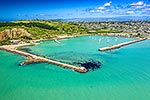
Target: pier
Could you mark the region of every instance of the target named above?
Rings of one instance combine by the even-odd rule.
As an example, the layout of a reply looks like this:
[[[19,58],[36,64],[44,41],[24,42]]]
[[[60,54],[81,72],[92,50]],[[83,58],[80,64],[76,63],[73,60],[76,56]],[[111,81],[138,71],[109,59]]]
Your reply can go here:
[[[10,45],[6,46],[8,45],[4,46],[0,46],[0,50],[4,50],[5,51],[10,52],[24,56],[28,58],[25,62],[24,62],[19,65],[24,65],[34,63],[43,62],[52,64],[60,66],[64,68],[72,69],[72,70],[82,73],[89,72],[87,71],[89,70],[84,67],[78,67],[71,65],[60,62],[53,60],[48,59],[44,57],[39,56],[25,52],[18,50],[17,49],[18,47],[30,45],[32,44],[26,44],[24,45]]]
[[[102,48],[99,48],[99,51],[106,51],[120,48],[124,46],[138,42],[146,40],[146,38],[140,38],[140,39],[127,42],[122,43],[115,45]]]

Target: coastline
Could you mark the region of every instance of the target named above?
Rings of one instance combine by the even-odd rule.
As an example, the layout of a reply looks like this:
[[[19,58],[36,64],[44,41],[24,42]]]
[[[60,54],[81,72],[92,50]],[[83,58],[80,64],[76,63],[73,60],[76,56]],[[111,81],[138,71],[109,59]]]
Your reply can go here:
[[[17,49],[18,51],[18,48],[26,46],[38,45],[40,43],[38,42],[44,41],[53,40],[58,39],[56,40],[66,39],[78,37],[85,36],[105,36],[118,37],[118,38],[121,37],[130,38],[134,38],[141,39],[141,37],[137,37],[133,37],[128,35],[123,35],[128,33],[118,33],[120,34],[116,33],[108,33],[106,34],[85,34],[71,35],[59,35],[55,37],[57,38],[52,37],[54,38],[46,39],[44,39],[30,40],[30,43],[25,43],[27,42],[17,44],[3,45],[0,46],[0,48],[3,47],[9,48],[12,49]],[[146,38],[146,39],[150,40],[150,38]],[[144,38],[146,37],[142,37],[143,38]]]
[[[45,58],[45,57],[38,56],[38,55],[27,52],[21,51],[20,52],[19,48],[26,46],[38,45],[39,44],[38,42],[50,40],[52,40],[59,39],[57,40],[72,38],[83,36],[93,36],[95,35],[93,34],[88,34],[84,35],[77,35],[79,36],[75,35],[77,36],[67,35],[60,35],[56,37],[58,38],[44,39],[46,40],[42,39],[36,40],[31,40],[30,43],[24,43],[26,42],[19,44],[4,45],[0,46],[0,50],[4,50],[5,51],[14,53],[27,57],[27,61],[24,62],[20,65],[24,65],[33,63],[42,62],[46,62],[52,64],[54,64],[60,66],[64,68],[67,68],[72,69],[78,72],[82,73],[89,72],[87,71],[89,70],[84,67],[78,67],[71,65],[67,64],[57,61]],[[127,38],[131,38],[133,37],[129,37]],[[98,35],[96,35],[95,33],[96,36],[100,36]],[[140,37],[135,37],[138,38]],[[108,36],[110,36],[109,34]]]
[[[85,36],[105,36],[118,37],[118,38],[121,37],[130,38],[134,38],[141,39],[141,38],[141,37],[134,37],[127,35],[123,35],[128,33],[118,33],[120,34],[116,33],[119,35],[117,35],[114,33],[108,33],[106,34],[87,34],[73,35],[59,35],[55,37],[57,38],[52,37],[54,38],[46,39],[44,39],[30,40],[30,43],[25,42],[23,43],[15,44],[5,45],[1,45],[0,48],[3,47],[9,48],[12,49],[17,49],[18,51],[18,48],[26,46],[38,45],[40,41],[41,42],[44,41],[53,40],[58,39],[56,40],[66,39],[78,37]],[[142,38],[144,38],[148,39],[149,41],[150,39],[150,38],[142,37]]]

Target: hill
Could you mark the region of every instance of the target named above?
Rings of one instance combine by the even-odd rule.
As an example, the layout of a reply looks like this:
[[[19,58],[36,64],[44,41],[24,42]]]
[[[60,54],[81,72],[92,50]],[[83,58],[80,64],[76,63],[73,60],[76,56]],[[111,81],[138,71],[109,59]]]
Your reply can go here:
[[[62,35],[66,34],[70,35],[83,34],[88,32],[88,30],[80,25],[76,23],[70,22],[53,21],[39,20],[35,20],[29,21],[21,20],[23,21],[9,22],[1,22],[0,25],[0,42],[5,41],[13,39],[41,39],[39,38],[45,39],[49,39],[58,35]]]

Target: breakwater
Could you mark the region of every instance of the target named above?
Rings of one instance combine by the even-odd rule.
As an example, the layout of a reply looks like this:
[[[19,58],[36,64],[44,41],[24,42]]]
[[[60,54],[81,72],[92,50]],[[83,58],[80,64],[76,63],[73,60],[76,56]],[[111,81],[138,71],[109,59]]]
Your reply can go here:
[[[28,58],[25,62],[24,62],[19,65],[24,65],[34,63],[43,62],[53,64],[60,66],[64,68],[72,69],[72,70],[82,73],[89,72],[87,71],[89,70],[84,67],[78,67],[71,65],[60,62],[53,60],[48,59],[44,57],[39,56],[25,52],[18,50],[16,49],[19,47],[24,45],[7,45],[5,46],[0,46],[0,50],[4,50],[5,51],[10,52],[24,56]],[[28,45],[30,44],[26,44],[23,46]]]
[[[97,49],[100,51],[106,51],[120,48],[121,47],[131,44],[142,41],[146,40],[146,38],[140,38],[140,39],[127,42],[122,43],[115,45],[101,48]]]

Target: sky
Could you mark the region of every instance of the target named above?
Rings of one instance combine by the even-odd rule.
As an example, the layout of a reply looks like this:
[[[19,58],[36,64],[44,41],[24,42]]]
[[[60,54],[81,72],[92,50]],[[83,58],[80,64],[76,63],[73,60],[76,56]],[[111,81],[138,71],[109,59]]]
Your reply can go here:
[[[14,20],[27,19],[60,19],[79,18],[85,18],[104,17],[108,17],[127,16],[150,16],[150,0],[0,0],[0,19],[3,20],[16,19]]]

